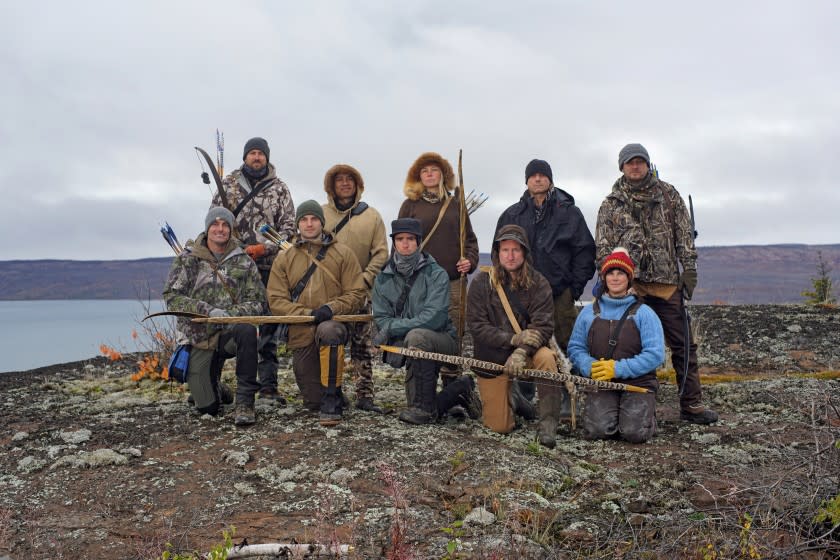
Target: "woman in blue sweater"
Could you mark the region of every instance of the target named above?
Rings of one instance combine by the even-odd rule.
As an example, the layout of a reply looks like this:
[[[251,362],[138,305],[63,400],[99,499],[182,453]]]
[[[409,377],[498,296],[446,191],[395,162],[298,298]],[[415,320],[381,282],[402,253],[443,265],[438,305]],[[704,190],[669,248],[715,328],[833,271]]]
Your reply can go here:
[[[664,362],[664,339],[662,326],[659,319],[652,309],[638,301],[630,289],[635,267],[627,251],[619,247],[604,259],[600,273],[601,289],[593,304],[584,308],[577,319],[568,346],[568,356],[578,373],[596,380],[609,381],[613,380],[650,389],[651,393],[636,393],[617,391],[596,391],[587,393],[583,417],[583,436],[588,439],[619,437],[634,443],[643,443],[656,433],[655,392],[658,388],[656,368]]]

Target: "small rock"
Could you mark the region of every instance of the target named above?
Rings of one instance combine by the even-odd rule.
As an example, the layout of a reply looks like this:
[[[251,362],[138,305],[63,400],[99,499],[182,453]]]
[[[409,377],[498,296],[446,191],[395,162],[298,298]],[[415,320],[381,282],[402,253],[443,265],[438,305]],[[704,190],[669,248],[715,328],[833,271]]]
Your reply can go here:
[[[92,433],[89,429],[81,429],[76,431],[70,432],[61,431],[59,435],[62,440],[69,444],[77,444],[89,441]]]
[[[720,435],[716,433],[710,432],[709,433],[697,434],[692,434],[691,438],[699,443],[708,445],[713,444],[720,442]]]
[[[39,470],[45,466],[45,462],[41,460],[38,460],[31,456],[28,456],[18,461],[17,468],[20,471],[27,473]]]
[[[63,466],[68,466],[76,468],[95,468],[110,465],[123,465],[129,461],[126,457],[111,449],[98,449],[91,452],[81,452],[76,455],[62,457],[50,466],[50,470]]]
[[[796,324],[792,324],[787,327],[787,331],[794,333],[798,333],[802,331],[802,327],[800,325]]]
[[[20,441],[27,438],[29,436],[28,432],[22,431],[21,432],[17,432],[13,435],[12,440],[13,441]]]
[[[632,526],[639,527],[645,524],[648,520],[648,516],[639,513],[635,513],[628,518],[628,523]]]
[[[497,517],[491,512],[482,507],[477,507],[464,517],[464,524],[474,524],[486,526],[495,523]]]
[[[222,456],[223,459],[226,463],[235,465],[240,467],[244,467],[250,459],[250,455],[246,452],[230,451],[225,451]]]
[[[340,468],[332,472],[329,476],[331,482],[338,484],[345,485],[356,476],[355,472],[345,468]]]
[[[234,488],[237,493],[242,496],[247,496],[256,494],[256,489],[251,485],[247,483],[243,482],[239,482],[234,484]]]
[[[120,453],[124,455],[132,456],[138,458],[142,456],[142,452],[139,449],[135,448],[126,448],[120,450]]]

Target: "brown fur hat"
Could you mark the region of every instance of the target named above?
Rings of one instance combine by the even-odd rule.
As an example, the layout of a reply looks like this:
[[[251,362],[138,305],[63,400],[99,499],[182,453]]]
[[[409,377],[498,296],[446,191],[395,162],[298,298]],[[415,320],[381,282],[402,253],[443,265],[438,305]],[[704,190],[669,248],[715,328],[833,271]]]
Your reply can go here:
[[[427,152],[420,155],[410,168],[407,174],[404,186],[404,193],[407,198],[411,200],[418,200],[422,195],[424,188],[420,180],[420,170],[425,166],[430,164],[437,165],[442,170],[443,186],[447,192],[451,192],[455,186],[455,177],[453,169],[450,163],[438,153],[432,152]],[[439,193],[441,198],[445,198],[445,193]]]
[[[329,197],[334,199],[335,195],[334,186],[334,179],[337,174],[342,173],[347,173],[353,177],[356,187],[356,200],[359,200],[364,190],[364,181],[359,171],[353,167],[347,164],[336,164],[327,171],[324,178],[324,190],[329,196]]]

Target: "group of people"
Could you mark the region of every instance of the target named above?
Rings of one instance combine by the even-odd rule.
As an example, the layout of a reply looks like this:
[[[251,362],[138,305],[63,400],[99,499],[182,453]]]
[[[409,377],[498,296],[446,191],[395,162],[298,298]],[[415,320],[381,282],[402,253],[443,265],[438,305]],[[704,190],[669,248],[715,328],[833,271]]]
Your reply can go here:
[[[703,406],[694,340],[685,306],[697,283],[693,225],[677,189],[652,174],[649,154],[641,144],[629,144],[619,152],[618,167],[622,173],[601,206],[594,239],[572,195],[554,185],[550,163],[535,158],[525,166],[526,192],[499,216],[492,243],[491,265],[478,270],[479,248],[467,212],[461,210],[452,165],[436,152],[423,153],[409,168],[403,189],[405,200],[391,226],[389,249],[382,215],[362,200],[364,181],[357,168],[336,164],[324,174],[325,203],[307,200],[294,209],[288,187],[277,176],[266,140],[254,137],[245,144],[242,166],[226,177],[205,219],[205,231],[174,260],[163,292],[168,309],[216,317],[266,315],[310,318],[305,322],[251,324],[197,323],[179,318],[179,343],[191,346],[187,380],[193,404],[202,413],[217,414],[223,404],[235,403],[234,423],[241,426],[255,423],[255,397],[286,403],[277,389],[277,339],[284,334],[292,354],[294,375],[305,407],[317,413],[322,426],[338,425],[350,401],[344,393],[345,348],[349,345],[357,409],[377,413],[389,412],[376,404],[372,371],[375,346],[386,345],[451,356],[463,352],[456,325],[465,323],[473,341],[473,356],[489,367],[472,367],[475,379],[449,360],[419,358],[392,351],[382,353],[384,362],[405,370],[406,405],[398,419],[411,424],[427,424],[447,416],[481,418],[487,428],[504,434],[514,429],[517,417],[537,421],[539,443],[554,448],[558,423],[573,405],[565,385],[546,376],[527,378],[529,369],[556,373],[562,357],[567,354],[575,374],[599,381],[614,381],[649,389],[648,393],[588,389],[583,410],[583,437],[591,438],[620,437],[632,442],[644,442],[656,433],[655,399],[657,366],[663,364],[667,342],[678,378],[681,420],[705,425],[717,421],[717,413]],[[576,304],[597,268],[599,278],[594,301],[579,313]],[[236,356],[236,394],[220,380],[224,360]],[[343,322],[341,315],[372,315],[373,321]],[[265,223],[288,242],[260,233]],[[477,272],[464,295],[462,277]]]

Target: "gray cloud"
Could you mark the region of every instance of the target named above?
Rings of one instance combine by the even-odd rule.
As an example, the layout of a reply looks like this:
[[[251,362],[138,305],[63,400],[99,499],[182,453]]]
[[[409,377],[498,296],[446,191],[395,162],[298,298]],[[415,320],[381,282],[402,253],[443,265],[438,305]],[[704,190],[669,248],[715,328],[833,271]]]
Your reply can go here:
[[[419,153],[435,149],[454,162],[463,147],[466,185],[489,193],[492,199],[473,219],[482,247],[488,246],[497,215],[524,191],[524,165],[535,156],[551,161],[556,182],[574,195],[593,228],[598,206],[617,176],[616,154],[624,142],[643,141],[666,179],[694,198],[702,244],[837,243],[836,214],[840,199],[829,175],[840,136],[835,53],[840,45],[832,26],[840,12],[834,2],[745,4],[716,2],[690,7],[664,1],[616,5],[579,2],[530,2],[489,6],[485,3],[411,2],[387,6],[370,2],[261,3],[151,2],[129,5],[95,2],[44,2],[35,13],[17,14],[0,22],[0,68],[5,80],[0,92],[0,169],[7,219],[0,231],[15,242],[4,244],[0,258],[135,258],[168,254],[157,230],[159,218],[167,218],[183,239],[199,232],[210,194],[191,146],[212,150],[217,126],[225,132],[227,169],[240,165],[243,141],[256,134],[268,137],[280,176],[290,185],[295,202],[322,197],[323,172],[338,160],[354,164],[366,175],[367,198],[389,222],[398,212],[405,171]]]

